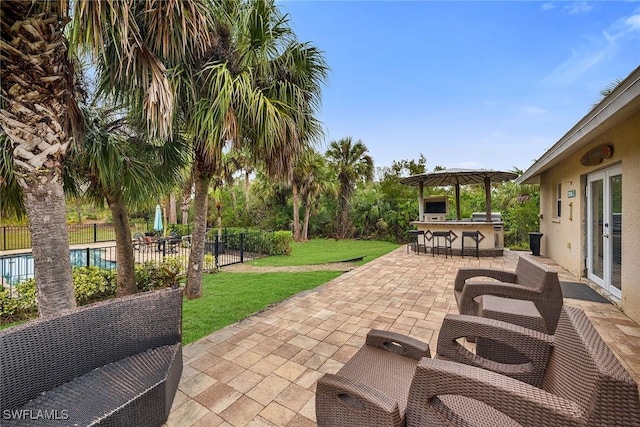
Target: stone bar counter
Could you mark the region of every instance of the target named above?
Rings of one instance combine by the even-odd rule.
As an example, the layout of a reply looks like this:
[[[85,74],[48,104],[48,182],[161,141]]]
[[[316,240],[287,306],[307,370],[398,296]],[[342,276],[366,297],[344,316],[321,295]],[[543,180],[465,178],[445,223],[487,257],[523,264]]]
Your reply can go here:
[[[419,236],[419,248],[423,251],[430,253],[433,245],[433,240],[432,233],[447,231],[451,232],[451,237],[452,255],[462,256],[462,240],[463,232],[479,232],[479,257],[490,257],[503,256],[504,244],[504,226],[502,221],[480,221],[468,219],[468,220],[425,221],[416,221],[410,222],[419,230],[425,233]],[[464,240],[464,256],[475,256],[476,242],[467,236]],[[424,241],[420,240],[424,237]]]

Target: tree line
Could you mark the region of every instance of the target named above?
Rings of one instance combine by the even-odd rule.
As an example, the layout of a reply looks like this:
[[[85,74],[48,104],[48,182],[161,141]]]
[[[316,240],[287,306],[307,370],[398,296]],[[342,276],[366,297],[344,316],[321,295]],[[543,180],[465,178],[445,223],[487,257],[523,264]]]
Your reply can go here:
[[[117,296],[136,293],[129,216],[166,196],[181,202],[182,218],[193,222],[185,295],[189,298],[201,297],[206,223],[291,230],[298,242],[313,236],[376,238],[399,241],[417,214],[417,190],[399,184],[400,176],[425,172],[426,159],[396,161],[392,166],[376,170],[364,142],[347,137],[331,143],[324,154],[316,148],[323,135],[317,114],[321,101],[321,89],[330,71],[322,52],[310,42],[299,42],[288,19],[271,0],[195,0],[187,2],[154,2],[138,1],[98,2],[90,0],[37,2],[1,1],[0,148],[0,211],[3,216],[25,214],[31,231],[39,314],[45,316],[75,307],[66,222],[66,200],[75,199],[108,206],[115,227],[118,265]],[[522,191],[504,186],[504,205],[521,199]],[[476,195],[471,188],[463,200],[475,211]],[[505,195],[512,190],[519,195],[514,200]]]
[[[294,166],[309,145],[321,135],[321,126],[316,117],[321,95],[320,88],[329,70],[322,53],[310,43],[297,41],[288,17],[280,11],[272,0],[163,2],[100,2],[80,0],[47,2],[9,1],[1,2],[2,24],[0,51],[2,58],[0,123],[3,133],[2,172],[0,208],[4,214],[26,212],[31,233],[39,311],[44,316],[75,307],[66,227],[65,196],[80,192],[109,207],[114,222],[118,252],[117,295],[135,293],[131,237],[127,222],[130,207],[176,184],[179,176],[191,181],[194,192],[194,226],[185,293],[191,299],[202,294],[202,270],[209,187],[224,175],[224,156],[231,151],[241,151],[271,179],[289,182]],[[95,94],[83,83],[81,59],[88,56],[95,68]]]

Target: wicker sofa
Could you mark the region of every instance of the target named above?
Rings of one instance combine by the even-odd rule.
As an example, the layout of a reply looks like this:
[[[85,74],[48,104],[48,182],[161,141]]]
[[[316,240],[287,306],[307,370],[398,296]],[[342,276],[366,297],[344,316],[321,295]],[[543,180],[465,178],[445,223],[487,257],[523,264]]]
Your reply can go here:
[[[459,359],[465,353],[450,344],[460,332],[442,334],[448,328],[470,327],[474,333],[483,334],[491,327],[504,328],[503,332],[496,331],[496,337],[519,334],[524,328],[491,319],[482,319],[477,327],[469,316],[451,316],[457,325],[442,325],[436,358],[422,357],[418,363],[403,361],[409,369],[401,371],[395,364],[399,356],[412,360],[417,353],[389,356],[390,351],[372,351],[368,343],[335,375],[326,375],[318,380],[316,396],[316,414],[319,427],[336,426],[362,427],[387,426],[523,426],[528,427],[551,426],[593,426],[640,427],[640,402],[637,385],[602,340],[583,312],[576,308],[563,307],[555,335],[552,340],[551,356],[541,355],[546,361],[538,387],[507,375],[511,369],[517,376],[520,365],[510,367],[473,357]],[[530,330],[521,340],[526,343],[532,338],[541,342],[541,349],[548,348],[543,334]],[[407,338],[396,334],[388,336],[392,344],[397,341],[402,349]],[[411,341],[412,347],[421,348],[419,344]],[[383,342],[378,348],[390,347]],[[389,375],[394,370],[399,374]]]
[[[61,315],[35,320],[0,332],[0,426],[159,426],[167,420],[182,370],[181,330],[182,310],[182,291],[177,289],[169,289],[110,300],[79,308]]]

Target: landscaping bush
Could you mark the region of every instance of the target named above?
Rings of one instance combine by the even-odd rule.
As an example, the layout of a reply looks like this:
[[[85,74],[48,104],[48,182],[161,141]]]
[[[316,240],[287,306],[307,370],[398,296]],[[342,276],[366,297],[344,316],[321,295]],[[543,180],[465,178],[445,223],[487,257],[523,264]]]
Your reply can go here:
[[[168,225],[168,231],[169,233],[173,233],[178,237],[182,237],[191,234],[191,228],[189,224],[172,224]]]
[[[293,238],[291,231],[284,231],[268,232],[231,227],[223,229],[223,239],[227,249],[240,250],[241,244],[244,251],[268,255],[281,255],[291,253],[291,245]],[[208,240],[215,241],[218,230],[214,228],[208,231],[206,236]]]
[[[291,253],[292,248],[293,236],[291,231],[277,231],[270,234],[265,235],[268,236],[267,240],[269,243],[269,251],[265,254],[272,255],[287,255]]]
[[[116,274],[115,270],[102,269],[94,266],[88,267],[79,267],[73,269],[73,278],[76,301],[78,305],[84,305],[99,301],[107,298],[115,296],[116,290]],[[34,298],[35,296],[35,282],[34,284]]]
[[[12,297],[7,289],[0,288],[0,324],[10,323],[16,321],[28,319],[37,316],[37,308],[35,304],[35,281],[31,279],[14,286]]]
[[[78,305],[85,305],[116,296],[116,274],[115,270],[102,269],[94,266],[90,267],[77,267],[73,269],[73,278],[76,301]],[[185,273],[186,260],[182,257],[168,257],[162,262],[149,261],[141,265],[135,265],[135,277],[137,288],[141,291],[148,291],[178,285],[179,280]],[[14,286],[12,297],[7,289],[0,288],[0,324],[33,318],[37,315],[36,292],[35,279],[28,279]],[[205,266],[215,268],[215,261],[210,255],[209,264],[205,256]]]

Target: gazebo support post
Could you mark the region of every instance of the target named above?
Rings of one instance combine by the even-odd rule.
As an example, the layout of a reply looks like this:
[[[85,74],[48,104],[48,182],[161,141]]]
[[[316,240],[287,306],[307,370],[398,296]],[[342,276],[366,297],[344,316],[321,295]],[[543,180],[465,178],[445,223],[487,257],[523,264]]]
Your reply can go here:
[[[456,182],[455,188],[456,208],[457,220],[461,220],[460,200],[460,184]]]
[[[491,181],[489,177],[485,177],[484,180],[485,191],[486,203],[486,221],[489,222],[491,221],[492,208],[491,197]]]
[[[420,181],[419,184],[419,216],[418,221],[422,221],[423,220],[424,212],[424,186],[422,181]]]

